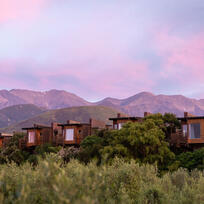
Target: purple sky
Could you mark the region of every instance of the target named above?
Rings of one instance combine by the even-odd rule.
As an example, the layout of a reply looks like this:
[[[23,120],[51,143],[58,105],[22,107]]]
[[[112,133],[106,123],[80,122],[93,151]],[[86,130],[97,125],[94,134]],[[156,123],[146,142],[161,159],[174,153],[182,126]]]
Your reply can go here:
[[[38,90],[63,89],[81,96],[88,100],[94,101],[107,96],[122,98],[130,96],[142,91],[148,91],[158,94],[181,94],[192,97],[204,98],[204,0],[103,0],[99,1],[91,0],[0,0],[0,89],[7,89],[18,88]]]

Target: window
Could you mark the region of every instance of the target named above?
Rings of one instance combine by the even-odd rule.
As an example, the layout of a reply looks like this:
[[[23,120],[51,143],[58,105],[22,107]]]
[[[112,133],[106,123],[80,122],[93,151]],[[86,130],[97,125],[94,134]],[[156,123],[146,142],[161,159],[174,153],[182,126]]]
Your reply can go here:
[[[183,125],[183,136],[186,137],[187,136],[188,126],[187,125]]]
[[[196,124],[190,124],[189,127],[189,135],[190,133],[189,137],[190,135],[190,139],[195,139],[200,138],[200,124],[198,123],[194,123]]]
[[[31,132],[29,132],[28,137],[28,143],[34,143],[35,141],[35,132],[33,131]]]
[[[74,129],[66,129],[66,133],[65,138],[66,141],[73,141],[74,139]]]
[[[114,124],[114,130],[117,130],[118,129],[118,125],[116,124]]]
[[[119,130],[123,127],[124,123],[119,123],[118,126],[118,130]]]

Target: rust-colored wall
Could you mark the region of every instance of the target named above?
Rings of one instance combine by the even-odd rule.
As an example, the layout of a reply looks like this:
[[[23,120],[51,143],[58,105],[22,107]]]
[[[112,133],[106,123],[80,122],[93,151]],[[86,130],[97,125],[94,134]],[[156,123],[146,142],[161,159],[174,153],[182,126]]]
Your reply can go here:
[[[31,129],[27,131],[27,135],[25,139],[26,141],[26,145],[27,147],[36,146],[48,143],[52,143],[52,129],[47,127],[40,129]],[[34,130],[35,134],[35,138],[34,143],[30,143],[28,142],[28,138],[29,132],[33,132]]]
[[[4,146],[3,145],[3,138],[0,138],[0,147]]]
[[[62,126],[61,126],[57,123],[52,123],[52,140],[53,144],[58,145],[62,145],[64,140],[62,128]]]

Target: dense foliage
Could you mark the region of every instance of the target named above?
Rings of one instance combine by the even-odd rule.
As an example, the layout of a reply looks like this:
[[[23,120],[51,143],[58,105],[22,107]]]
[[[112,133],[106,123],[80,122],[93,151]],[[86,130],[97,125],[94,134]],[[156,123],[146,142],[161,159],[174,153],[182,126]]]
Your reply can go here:
[[[21,167],[13,163],[6,165],[0,165],[0,203],[40,203],[83,203],[87,204],[94,203],[136,203],[141,204],[145,203],[149,204],[162,203],[166,204],[171,203],[203,203],[204,199],[204,173],[196,170],[190,173],[182,169],[172,173],[167,173],[162,177],[158,177],[157,167],[149,165],[140,165],[132,159],[129,163],[119,159],[114,159],[111,165],[105,165],[97,166],[93,161],[87,165],[81,164],[76,160],[72,160],[65,166],[63,162],[56,154],[50,155],[44,159],[39,159],[38,167],[34,168],[28,163],[24,163]]]
[[[189,170],[190,171],[194,170],[192,169],[197,169],[204,170],[204,148],[200,148],[202,149],[195,150],[194,152],[187,152],[179,154],[176,159],[176,162],[179,167],[185,168]]]
[[[121,130],[105,131],[98,132],[97,134],[88,137],[82,142],[81,146],[84,152],[83,158],[89,161],[96,157],[100,164],[102,158],[109,162],[116,157],[121,157],[127,160],[134,159],[141,163],[157,164],[161,169],[166,169],[168,165],[175,157],[174,153],[169,149],[168,136],[169,132],[173,130],[180,125],[174,115],[170,114],[165,114],[164,116],[160,114],[155,114],[147,117],[145,119],[142,123],[126,123]]]
[[[0,164],[4,164],[13,162],[17,164],[18,165],[20,165],[25,162],[28,161],[33,164],[36,165],[37,163],[37,157],[39,156],[44,157],[46,153],[56,153],[62,148],[60,147],[53,147],[52,145],[48,144],[46,144],[39,146],[32,150],[26,149],[21,149],[19,145],[19,143],[20,139],[24,137],[26,135],[23,133],[15,133],[13,137],[7,143],[3,148],[0,148]]]

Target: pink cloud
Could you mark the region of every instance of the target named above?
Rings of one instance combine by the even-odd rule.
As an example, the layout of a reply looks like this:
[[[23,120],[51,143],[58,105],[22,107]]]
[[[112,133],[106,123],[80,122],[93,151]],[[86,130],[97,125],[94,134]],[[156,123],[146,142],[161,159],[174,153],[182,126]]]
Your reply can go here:
[[[198,81],[203,82],[204,66],[204,33],[194,34],[193,36],[189,36],[185,37],[176,35],[171,35],[169,31],[165,30],[160,32],[156,34],[157,53],[163,58],[164,66],[161,72],[161,77],[168,78],[174,78],[178,80],[178,83],[193,83]]]
[[[50,65],[48,64],[45,65],[36,63],[29,60],[8,60],[0,61],[0,67],[2,74],[1,84],[5,87],[14,87],[44,90],[55,88],[68,90],[84,97],[102,97],[110,96],[117,97],[127,97],[141,91],[152,91],[152,87],[154,86],[154,82],[151,77],[151,72],[147,63],[143,61],[139,61],[120,56],[107,63],[105,69],[102,64],[98,64],[98,70],[94,63],[92,67],[90,63],[85,63],[82,65],[73,64],[71,65],[68,63],[62,66],[55,64]],[[17,73],[22,73],[22,76]]]
[[[15,63],[17,63],[15,60],[15,62],[11,60],[1,60],[0,62],[0,66],[1,74],[11,74],[15,73],[16,69],[15,67]]]
[[[47,0],[0,0],[0,22],[4,22],[6,21],[20,19],[24,19],[31,18],[37,15],[40,10],[44,7]]]
[[[145,61],[133,60],[127,57],[121,56],[117,58],[113,58],[111,62],[105,62],[105,68],[102,63],[92,67],[90,63],[79,66],[75,65],[76,66],[69,66],[58,69],[58,74],[63,75],[70,75],[76,77],[90,92],[97,93],[104,96],[110,95],[114,96],[127,97],[137,92],[145,90],[152,91],[154,84],[152,77],[151,71],[148,65]]]

